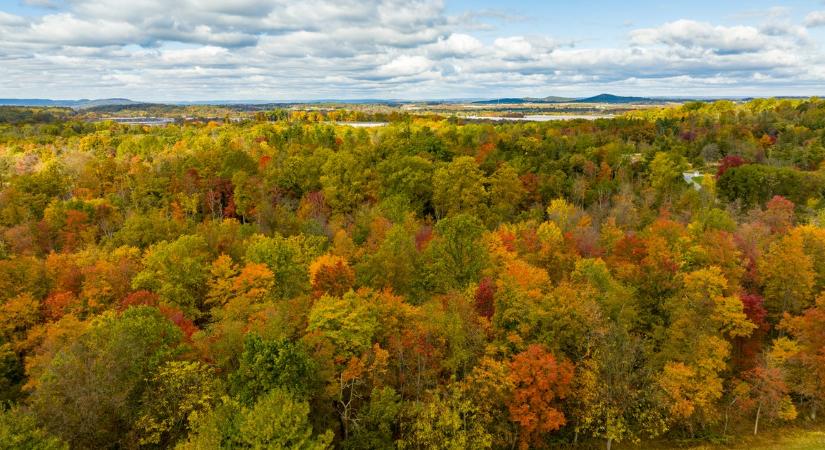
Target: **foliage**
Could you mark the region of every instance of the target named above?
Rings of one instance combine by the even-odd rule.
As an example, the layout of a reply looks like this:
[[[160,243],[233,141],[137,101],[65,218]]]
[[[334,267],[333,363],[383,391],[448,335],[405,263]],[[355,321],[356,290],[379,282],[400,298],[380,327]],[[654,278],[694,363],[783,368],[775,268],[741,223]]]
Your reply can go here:
[[[329,431],[319,436],[313,436],[312,428],[308,421],[309,405],[305,402],[296,401],[287,393],[279,389],[273,389],[262,397],[251,407],[240,406],[228,399],[211,411],[199,415],[193,419],[193,431],[188,441],[178,446],[179,449],[199,449],[204,448],[227,449],[260,449],[264,448],[283,449],[321,450],[329,448],[333,435]]]
[[[181,332],[155,308],[147,307],[128,308],[122,315],[107,313],[96,319],[89,330],[57,352],[40,377],[37,387],[32,394],[31,404],[34,411],[49,431],[78,447],[107,447],[118,442],[126,442],[128,436],[122,432],[136,423],[139,412],[131,406],[137,404],[146,390],[151,373],[176,355]]]
[[[0,108],[0,400],[9,407],[0,417],[0,445],[21,448],[531,448],[598,445],[677,446],[689,441],[732,441],[761,430],[820,423],[825,400],[823,349],[825,270],[825,100],[759,99],[751,101],[698,102],[630,111],[609,119],[495,122],[384,105],[319,105],[269,111],[264,108],[134,106],[129,114],[229,114],[233,120],[183,121],[172,126],[138,127],[103,120],[118,109],[79,111],[49,108]],[[382,127],[351,127],[348,121],[386,121]]]
[[[58,438],[50,435],[37,425],[36,418],[31,414],[15,408],[3,410],[0,414],[0,448],[9,449],[34,450],[66,450],[70,447]]]

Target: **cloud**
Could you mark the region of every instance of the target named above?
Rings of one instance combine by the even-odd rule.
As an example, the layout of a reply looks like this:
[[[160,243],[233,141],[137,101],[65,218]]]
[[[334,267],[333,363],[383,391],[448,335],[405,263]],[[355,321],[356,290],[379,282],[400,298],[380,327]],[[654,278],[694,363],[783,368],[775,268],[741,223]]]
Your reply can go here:
[[[635,30],[631,34],[632,42],[639,45],[660,44],[681,47],[689,49],[699,49],[708,50],[721,54],[746,53],[758,52],[775,44],[756,28],[749,26],[716,26],[706,23],[689,20],[679,20],[667,23],[659,27]]]
[[[483,43],[474,37],[466,34],[458,33],[454,33],[445,38],[440,38],[434,43],[427,47],[428,53],[437,57],[454,57],[459,58],[464,57],[468,57],[479,54],[484,48]]]
[[[423,56],[412,56],[402,55],[377,68],[376,73],[390,78],[395,77],[418,75],[428,71],[433,67],[432,62]]]
[[[804,21],[804,25],[809,28],[820,27],[825,25],[825,11],[813,11],[806,15]]]
[[[141,34],[139,29],[127,23],[120,23],[103,20],[81,20],[69,14],[56,14],[46,16],[39,22],[30,25],[27,41],[31,42],[57,44],[68,46],[92,46],[123,45],[141,41]]]
[[[22,3],[26,5],[34,7],[47,8],[53,9],[58,7],[59,5],[57,1],[49,0],[24,0]]]
[[[572,46],[575,37],[498,31],[496,24],[517,22],[523,19],[490,11],[470,11],[449,15],[442,0],[179,0],[172,9],[164,0],[62,0],[39,16],[22,16],[0,10],[0,97],[131,97],[144,100],[362,98],[367,97],[414,98],[545,94],[613,90],[646,94],[669,90],[718,89],[730,94],[737,89],[825,86],[825,57],[806,29],[822,19],[812,12],[804,22],[794,23],[785,11],[777,9],[765,24],[721,25],[684,19],[633,30],[631,24],[616,24],[620,37],[602,45]]]
[[[9,27],[14,27],[25,26],[28,22],[22,17],[18,16],[1,11],[0,12],[0,26]]]

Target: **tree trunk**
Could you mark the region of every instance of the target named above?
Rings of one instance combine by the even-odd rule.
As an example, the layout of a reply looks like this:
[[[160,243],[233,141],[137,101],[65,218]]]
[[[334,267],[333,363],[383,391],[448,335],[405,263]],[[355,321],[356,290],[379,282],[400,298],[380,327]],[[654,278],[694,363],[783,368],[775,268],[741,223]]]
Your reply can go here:
[[[729,422],[729,406],[725,411],[725,420],[724,424],[723,435],[726,435],[727,433],[728,426]]]
[[[612,444],[612,438],[607,438],[606,441],[606,450],[611,450]]]
[[[758,431],[758,427],[761,410],[761,404],[760,404],[757,410],[754,427],[754,435],[757,435]]]

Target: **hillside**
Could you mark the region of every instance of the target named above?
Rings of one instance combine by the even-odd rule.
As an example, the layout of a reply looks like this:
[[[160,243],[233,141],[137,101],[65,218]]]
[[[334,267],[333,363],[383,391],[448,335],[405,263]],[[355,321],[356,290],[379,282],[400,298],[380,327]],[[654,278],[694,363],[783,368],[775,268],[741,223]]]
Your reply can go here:
[[[647,103],[660,103],[663,101],[645,97],[627,97],[608,94],[600,94],[595,96],[577,99],[573,102],[580,103],[594,103],[617,104]]]
[[[128,99],[120,98],[110,98],[108,99],[101,99],[91,100],[87,99],[71,100],[34,99],[0,99],[0,106],[40,106],[63,107],[68,107],[78,109],[83,109],[101,106],[118,105],[124,105],[141,104],[137,102]]]

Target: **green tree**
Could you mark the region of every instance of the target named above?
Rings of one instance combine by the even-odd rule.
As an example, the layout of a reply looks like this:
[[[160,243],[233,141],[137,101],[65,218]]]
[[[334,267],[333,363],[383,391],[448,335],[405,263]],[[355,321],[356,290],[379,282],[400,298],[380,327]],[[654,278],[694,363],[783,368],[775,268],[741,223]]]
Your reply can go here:
[[[398,444],[399,449],[418,448],[451,450],[470,449],[483,449],[492,447],[493,436],[483,427],[482,421],[476,420],[476,416],[480,411],[481,407],[473,402],[456,387],[449,387],[445,392],[435,392],[427,402],[411,404],[407,413],[409,417],[404,421],[405,426],[402,432],[402,437]]]
[[[678,188],[684,185],[681,174],[689,168],[688,161],[682,156],[672,152],[657,152],[650,164],[650,172],[651,186],[661,195],[667,195],[678,191]]]
[[[434,170],[433,163],[420,156],[405,156],[389,158],[379,164],[378,171],[381,177],[381,198],[389,198],[395,196],[401,196],[409,202],[413,211],[421,213],[431,204],[433,188],[432,181]]]
[[[191,318],[201,318],[209,274],[209,250],[206,242],[202,237],[195,235],[185,235],[172,242],[162,242],[154,245],[148,249],[143,258],[144,269],[133,278],[131,286],[135,289],[146,289],[157,293],[164,300],[182,309]]]
[[[380,450],[390,450],[395,448],[394,433],[402,405],[400,397],[393,388],[388,386],[380,389],[373,389],[368,404],[358,411],[357,419],[354,423],[351,437],[343,443],[344,448],[359,449],[366,448]]]
[[[56,437],[50,435],[37,425],[37,420],[33,415],[18,408],[4,409],[0,414],[0,448],[6,449],[35,450],[68,450],[69,446],[63,441]]]
[[[272,271],[275,276],[274,294],[277,299],[288,299],[309,291],[309,284],[308,269],[310,262],[322,254],[326,241],[323,237],[301,235],[286,237],[277,234],[273,237],[267,237],[260,235],[253,236],[248,243],[245,258],[247,262],[265,264]]]
[[[425,271],[424,275],[432,287],[440,291],[465,287],[469,283],[478,281],[482,270],[488,265],[488,255],[486,249],[481,240],[484,230],[482,223],[476,217],[465,214],[459,214],[439,221],[435,228],[435,237],[428,247],[424,256],[426,263],[422,269]]]
[[[611,448],[613,442],[626,442],[639,443],[642,438],[654,438],[667,430],[666,416],[657,393],[653,368],[647,358],[640,338],[633,336],[625,330],[614,326],[606,334],[603,341],[593,349],[592,356],[580,364],[575,379],[575,392],[570,398],[576,416],[572,418],[576,433],[585,432],[605,440],[607,450]]]
[[[478,214],[487,198],[487,192],[484,187],[485,179],[484,175],[479,169],[473,157],[458,157],[444,167],[437,169],[433,176],[433,201],[437,217],[443,217],[461,213]]]
[[[323,450],[331,447],[333,434],[330,430],[319,436],[314,436],[308,419],[309,409],[308,403],[294,400],[287,392],[276,388],[264,395],[251,407],[244,407],[228,398],[211,411],[197,416],[193,421],[194,425],[187,442],[180,444],[177,448],[181,450],[220,449],[262,449],[285,450]]]
[[[156,445],[167,448],[186,436],[189,429],[189,418],[199,411],[209,410],[220,399],[221,387],[211,368],[200,362],[178,361],[170,361],[160,368],[152,378],[149,386],[143,394],[141,412],[132,431],[140,445]]]
[[[69,342],[56,354],[40,377],[31,398],[31,406],[46,429],[78,448],[107,448],[118,445],[125,445],[128,441],[127,432],[139,417],[139,402],[148,385],[152,372],[179,353],[180,330],[156,309],[149,307],[132,307],[120,315],[109,311],[95,320],[91,328],[76,340]]]
[[[511,220],[513,215],[519,208],[527,193],[514,168],[506,163],[502,163],[490,177],[488,181],[489,185],[490,211],[492,220],[496,224]]]
[[[240,400],[246,404],[252,404],[258,397],[275,388],[283,389],[299,399],[307,399],[318,385],[317,365],[300,343],[292,342],[285,339],[273,340],[265,340],[255,333],[246,334],[244,345],[244,350],[240,358],[240,368],[230,376],[234,391]]]
[[[370,185],[371,170],[364,166],[358,159],[356,155],[346,151],[332,153],[323,166],[320,181],[323,188],[324,197],[329,205],[334,211],[342,213],[349,213],[355,210],[368,197]]]
[[[349,291],[342,297],[323,296],[317,300],[309,312],[307,330],[312,331],[318,331],[333,344],[338,353],[348,356],[357,356],[370,348],[378,321],[367,299],[359,293]]]
[[[416,269],[419,261],[419,254],[415,245],[415,235],[402,224],[395,224],[388,230],[384,239],[376,251],[365,255],[361,263],[356,266],[359,284],[370,286],[377,289],[390,287],[399,294],[410,294],[415,284]]]

